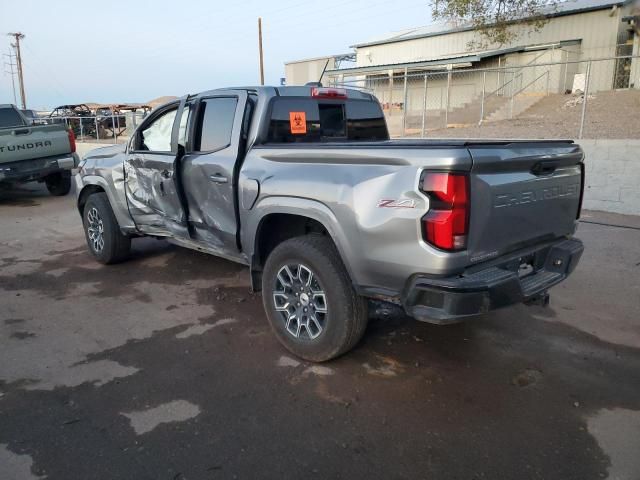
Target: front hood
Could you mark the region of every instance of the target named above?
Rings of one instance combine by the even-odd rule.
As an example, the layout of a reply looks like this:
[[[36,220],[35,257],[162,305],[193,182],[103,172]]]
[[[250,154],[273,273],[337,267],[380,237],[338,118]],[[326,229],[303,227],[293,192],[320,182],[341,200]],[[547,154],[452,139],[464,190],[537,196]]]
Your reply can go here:
[[[86,159],[109,158],[125,152],[126,144],[118,144],[99,148],[93,149],[86,153],[83,158]]]

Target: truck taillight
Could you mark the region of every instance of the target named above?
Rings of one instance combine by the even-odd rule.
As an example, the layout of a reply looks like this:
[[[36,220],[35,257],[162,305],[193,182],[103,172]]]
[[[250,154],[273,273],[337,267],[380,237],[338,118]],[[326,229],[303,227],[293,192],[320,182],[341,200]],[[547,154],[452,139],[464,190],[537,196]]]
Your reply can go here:
[[[425,172],[421,175],[420,190],[430,198],[430,205],[428,213],[422,218],[424,239],[430,244],[440,249],[450,251],[464,250],[467,245],[469,222],[469,179],[468,174],[448,172]]]
[[[71,154],[72,153],[76,152],[76,145],[75,136],[73,131],[70,127],[68,130],[68,138],[71,150]]]
[[[315,98],[347,99],[347,93],[345,89],[341,88],[312,87],[311,92],[311,96]]]

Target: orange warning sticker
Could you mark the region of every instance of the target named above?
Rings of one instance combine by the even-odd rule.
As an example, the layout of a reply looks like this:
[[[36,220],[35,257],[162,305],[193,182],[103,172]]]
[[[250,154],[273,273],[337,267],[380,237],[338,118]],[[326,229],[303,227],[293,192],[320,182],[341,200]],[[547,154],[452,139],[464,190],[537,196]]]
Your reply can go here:
[[[306,114],[303,110],[303,112],[290,112],[289,117],[290,115],[290,129],[292,134],[307,134],[306,123]]]

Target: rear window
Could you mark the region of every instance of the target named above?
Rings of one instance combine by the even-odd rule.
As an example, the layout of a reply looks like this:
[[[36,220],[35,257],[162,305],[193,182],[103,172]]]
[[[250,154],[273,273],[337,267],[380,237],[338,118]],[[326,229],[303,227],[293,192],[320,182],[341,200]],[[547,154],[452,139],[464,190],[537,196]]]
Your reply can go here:
[[[352,140],[368,141],[385,140],[389,138],[384,116],[379,104],[373,101],[365,100],[343,100],[317,99],[304,97],[294,98],[281,97],[273,99],[267,139],[267,143],[326,142]]]
[[[0,111],[0,128],[5,128],[25,125],[24,121],[17,111],[12,108],[2,108]]]

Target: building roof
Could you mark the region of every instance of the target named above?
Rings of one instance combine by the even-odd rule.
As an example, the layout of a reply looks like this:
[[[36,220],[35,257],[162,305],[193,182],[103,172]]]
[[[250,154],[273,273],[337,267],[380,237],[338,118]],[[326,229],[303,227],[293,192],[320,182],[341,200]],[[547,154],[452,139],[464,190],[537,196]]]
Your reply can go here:
[[[349,53],[338,54],[332,55],[328,55],[317,57],[308,58],[289,61],[285,62],[285,66],[286,65],[309,62],[316,61],[325,60],[333,58],[334,59],[340,59],[348,57],[353,57],[355,53],[351,52]]]
[[[476,27],[467,24],[463,25],[453,26],[449,23],[435,23],[427,26],[418,27],[388,34],[360,43],[350,46],[353,48],[359,48],[398,42],[459,32],[472,30]],[[543,13],[549,18],[611,8],[611,7],[623,5],[630,0],[569,0],[543,10]]]
[[[326,75],[350,75],[363,74],[403,68],[412,69],[421,69],[425,70],[434,69],[442,69],[448,65],[453,65],[464,66],[487,59],[511,53],[530,51],[546,50],[573,44],[580,43],[580,40],[568,40],[551,44],[518,46],[499,49],[461,54],[434,59],[381,65],[375,65],[360,67],[327,70]]]

